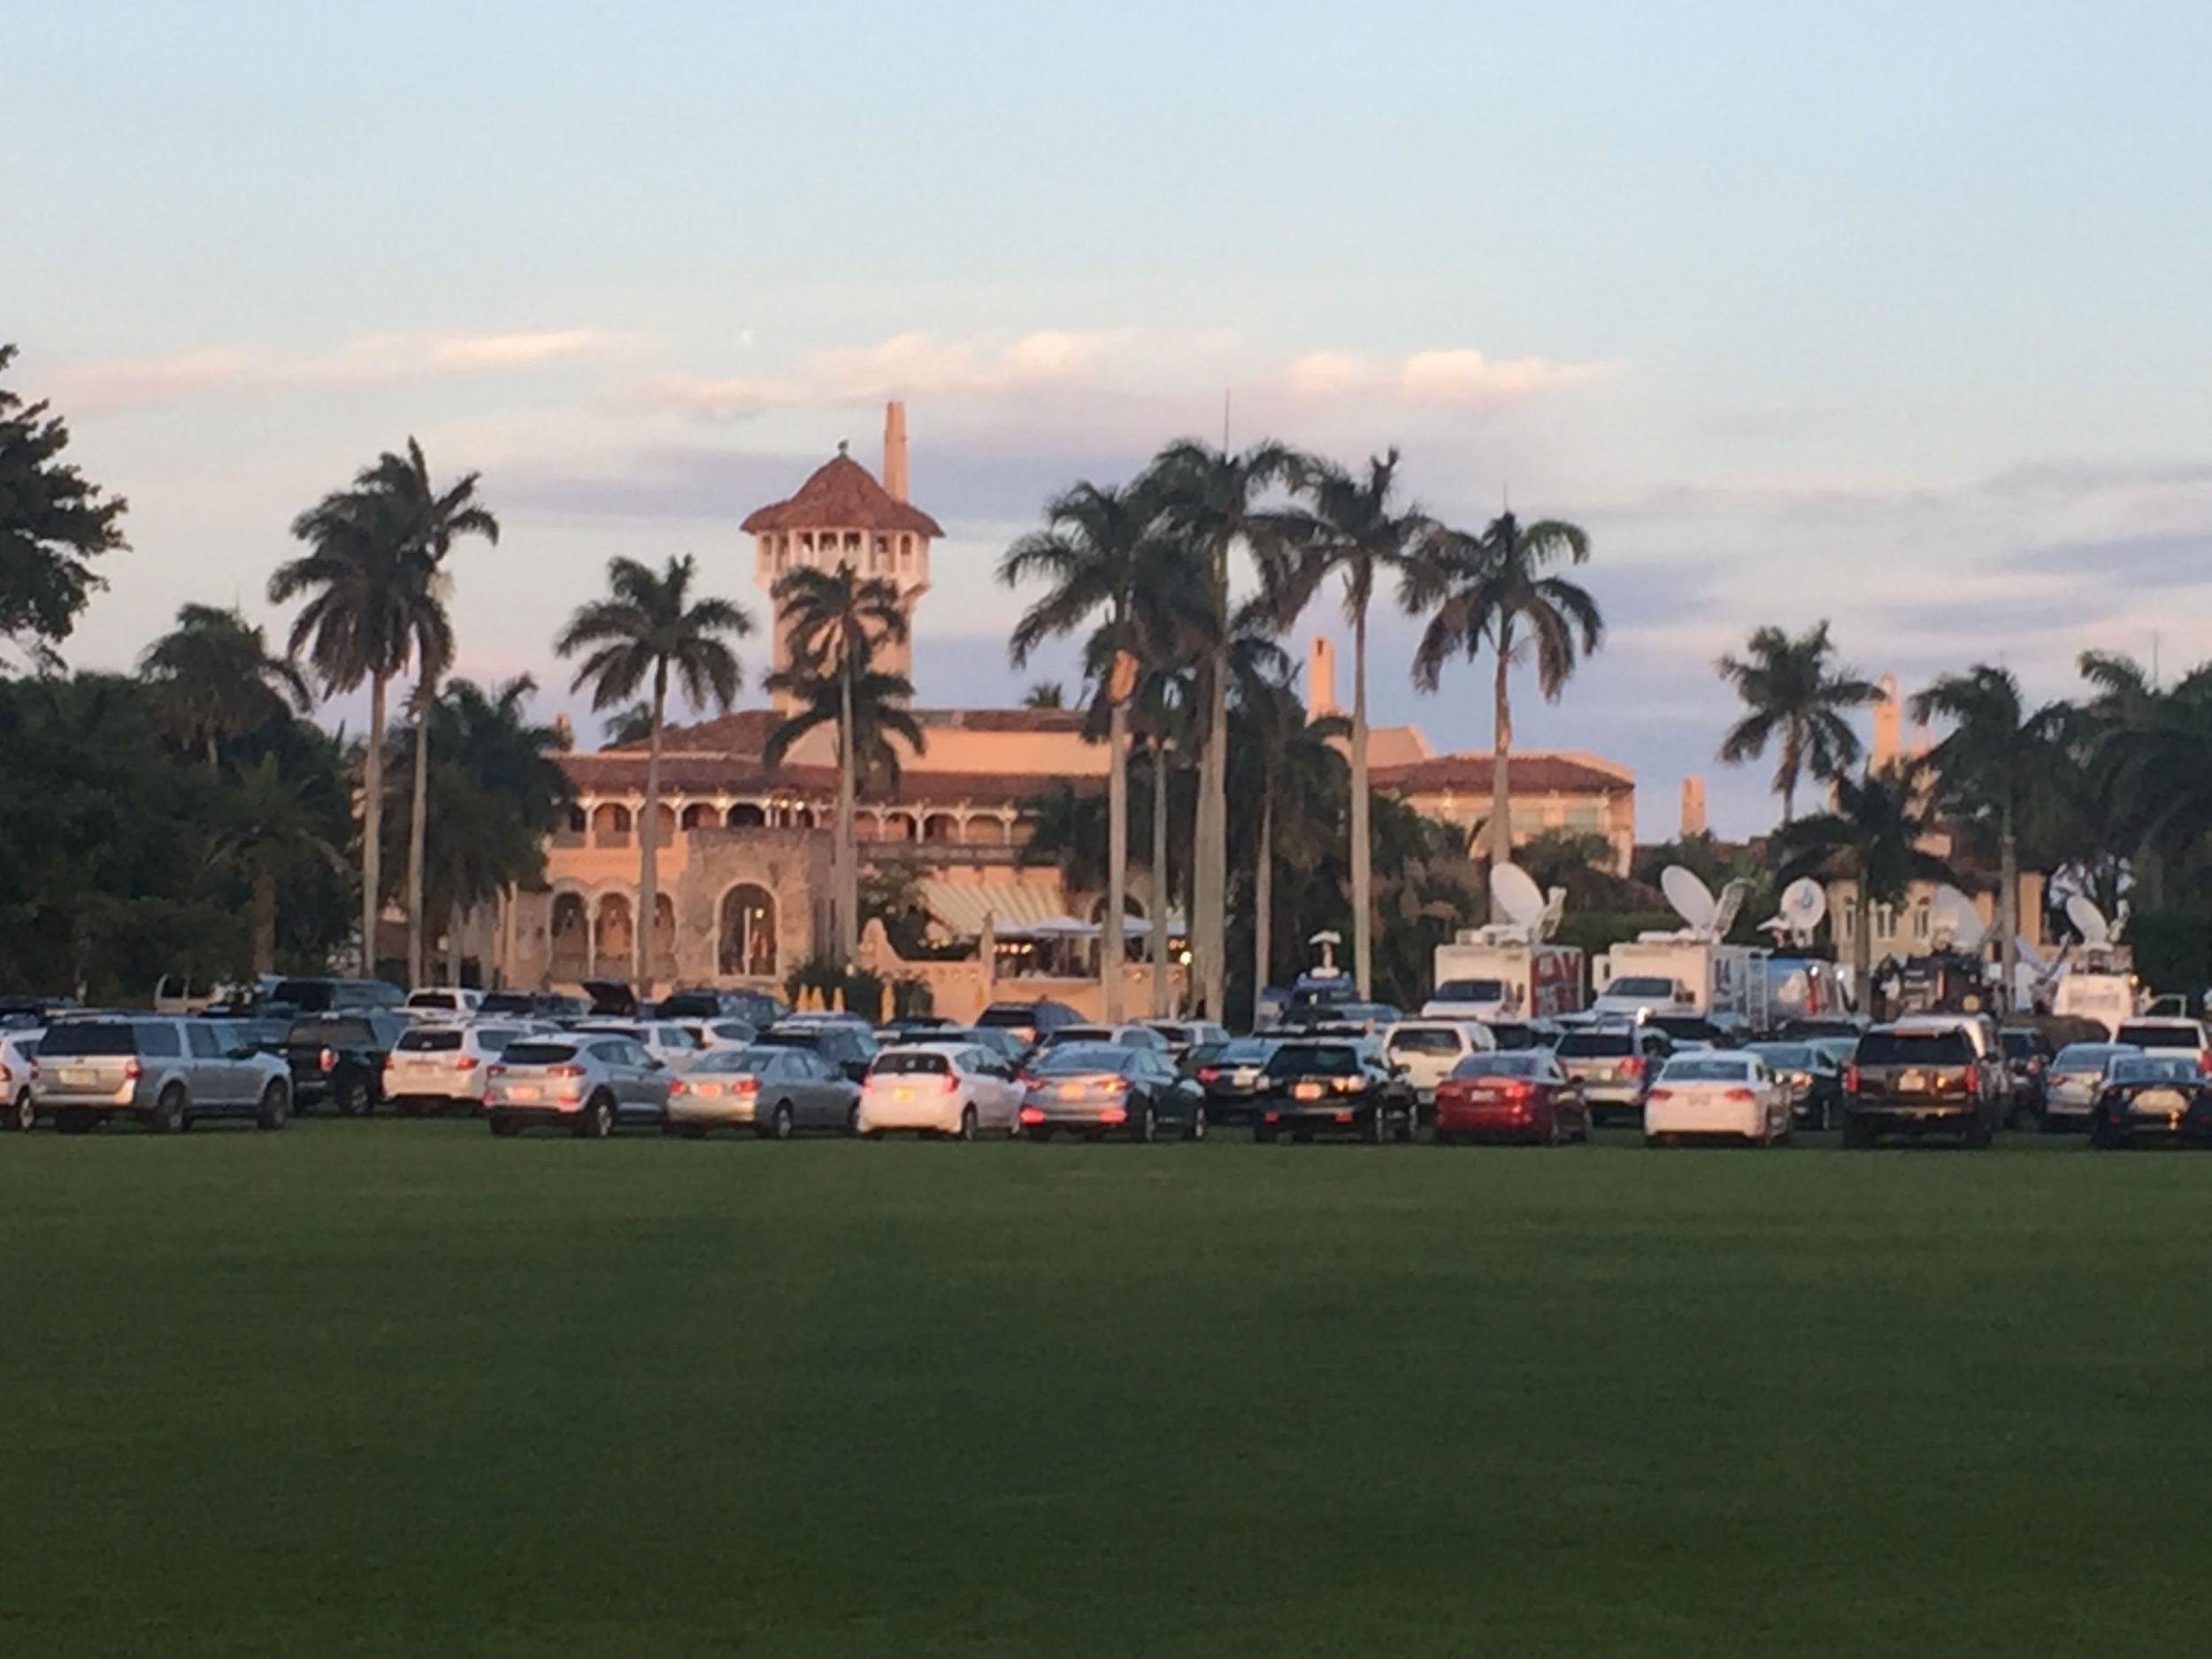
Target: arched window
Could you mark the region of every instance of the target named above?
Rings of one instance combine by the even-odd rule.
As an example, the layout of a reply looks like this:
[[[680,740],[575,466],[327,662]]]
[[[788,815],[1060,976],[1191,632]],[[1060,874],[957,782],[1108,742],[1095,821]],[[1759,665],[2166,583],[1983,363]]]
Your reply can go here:
[[[717,815],[715,808],[710,803],[693,802],[683,808],[680,818],[681,827],[687,832],[699,828],[717,826]]]
[[[634,913],[630,900],[623,894],[610,894],[603,896],[599,902],[595,935],[596,960],[603,971],[626,967],[632,959],[634,941]]]
[[[804,829],[812,829],[818,826],[817,815],[812,807],[800,807],[792,813],[790,818],[790,826]]]
[[[994,815],[978,814],[968,820],[963,838],[967,842],[975,844],[1002,845],[1008,840],[1007,826],[1004,821]]]
[[[651,972],[657,979],[674,979],[676,972],[676,917],[672,897],[664,893],[657,893],[655,904],[656,922],[652,944]]]
[[[594,845],[601,847],[622,847],[630,844],[632,816],[628,807],[614,803],[603,803],[592,813],[592,835]]]
[[[572,892],[556,893],[552,902],[549,934],[550,972],[556,979],[580,979],[588,972],[589,955],[586,905],[581,895]]]
[[[949,813],[930,814],[923,822],[921,839],[927,841],[951,841],[958,839],[958,826],[956,819]]]
[[[764,827],[766,820],[764,810],[759,804],[752,803],[741,803],[731,806],[726,816],[726,823],[730,828]]]
[[[718,970],[722,975],[772,979],[777,972],[774,900],[765,888],[749,882],[732,888],[722,900],[719,928]]]

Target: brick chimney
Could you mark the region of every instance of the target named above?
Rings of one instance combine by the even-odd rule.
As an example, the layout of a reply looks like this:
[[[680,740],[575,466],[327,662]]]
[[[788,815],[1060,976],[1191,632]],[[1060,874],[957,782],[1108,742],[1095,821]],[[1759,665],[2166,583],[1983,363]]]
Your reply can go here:
[[[887,493],[898,502],[909,501],[908,448],[904,406],[902,401],[887,402],[885,415],[882,474],[881,481]]]

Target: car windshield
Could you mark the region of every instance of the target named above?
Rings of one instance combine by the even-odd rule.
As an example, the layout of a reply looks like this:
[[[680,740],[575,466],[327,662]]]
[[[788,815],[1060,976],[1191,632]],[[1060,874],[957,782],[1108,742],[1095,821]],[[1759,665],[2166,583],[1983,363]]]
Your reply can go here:
[[[1390,1053],[1430,1056],[1458,1055],[1464,1048],[1465,1041],[1462,1033],[1450,1028],[1414,1028],[1394,1032],[1388,1041],[1387,1047]]]
[[[137,1052],[134,1028],[123,1022],[74,1021],[62,1023],[50,1028],[42,1041],[42,1056],[49,1059],[73,1056],[128,1056]]]
[[[1486,1076],[1537,1077],[1547,1075],[1551,1068],[1548,1057],[1540,1052],[1521,1051],[1508,1053],[1481,1053],[1470,1056],[1454,1067],[1451,1077],[1468,1078]]]
[[[2071,1073],[2101,1074],[2116,1057],[2125,1052],[2114,1045],[2077,1044],[2069,1046],[2060,1051],[2053,1064],[2054,1071]]]
[[[1563,1058],[1626,1056],[1634,1052],[1632,1037],[1626,1032],[1576,1031],[1568,1033],[1558,1045],[1557,1052]]]
[[[693,1069],[694,1073],[750,1073],[768,1064],[780,1051],[772,1047],[747,1046],[741,1048],[722,1048],[703,1056]]]
[[[1446,979],[1438,984],[1433,1000],[1451,1002],[1494,1002],[1503,1000],[1506,993],[1503,981],[1494,978]]]
[[[463,1035],[457,1030],[418,1030],[403,1033],[396,1046],[400,1052],[448,1052],[459,1050],[463,1045]]]
[[[1018,1005],[994,1005],[986,1009],[976,1019],[976,1025],[986,1027],[1034,1027],[1038,1023],[1038,1013],[1034,1006]]]
[[[511,1066],[552,1065],[567,1063],[576,1057],[577,1047],[572,1043],[523,1040],[511,1044],[502,1056],[503,1063]]]
[[[521,1034],[517,1028],[503,1026],[492,1027],[480,1026],[475,1029],[475,1035],[480,1045],[488,1051],[500,1054]]]
[[[2147,1056],[2116,1059],[2111,1065],[2110,1079],[2116,1083],[2195,1080],[2200,1073],[2193,1059]]]
[[[1656,976],[1624,976],[1614,979],[1606,986],[1602,994],[1608,996],[1628,996],[1672,998],[1675,989],[1674,983],[1666,978]]]
[[[1271,1040],[1247,1038],[1234,1040],[1226,1044],[1215,1057],[1216,1064],[1256,1064],[1263,1063],[1274,1053],[1277,1044]]]
[[[460,1007],[460,999],[450,991],[413,992],[406,1001],[410,1008],[451,1010]]]
[[[1358,1051],[1349,1045],[1301,1043],[1283,1045],[1271,1058],[1266,1068],[1268,1075],[1275,1077],[1302,1075],[1348,1076],[1356,1074],[1361,1070]]]
[[[1545,1046],[1548,1033],[1541,1028],[1524,1024],[1506,1023],[1493,1023],[1490,1027],[1493,1039],[1501,1048],[1521,1050],[1536,1048]]]
[[[1104,1027],[1084,1025],[1064,1025],[1051,1033],[1046,1040],[1047,1047],[1060,1047],[1071,1042],[1108,1043],[1115,1041],[1115,1033]]]
[[[486,993],[480,1004],[480,1011],[494,1013],[527,1013],[533,1010],[534,998],[528,993],[507,992]]]
[[[326,1018],[296,1022],[287,1034],[286,1041],[288,1045],[330,1047],[372,1044],[374,1041],[370,1025],[363,1019]]]
[[[871,1075],[941,1075],[951,1070],[951,1063],[945,1054],[921,1049],[901,1048],[885,1051],[873,1063]]]
[[[1036,1073],[1048,1075],[1091,1071],[1118,1071],[1129,1060],[1130,1051],[1126,1048],[1099,1043],[1079,1043],[1056,1046],[1040,1056],[1031,1068]]]
[[[2193,1025],[2139,1023],[2123,1025],[2116,1036],[2117,1043],[2148,1049],[2197,1049],[2200,1046],[2197,1029]]]
[[[1690,1081],[1724,1081],[1738,1083],[1749,1081],[1751,1074],[1750,1063],[1740,1059],[1704,1056],[1688,1056],[1671,1059],[1663,1069],[1661,1080],[1669,1083]]]
[[[1959,1064],[1970,1064],[1974,1056],[1967,1036],[1960,1030],[1873,1031],[1860,1040],[1856,1055],[1857,1064],[1863,1067]]]
[[[1807,1070],[1815,1064],[1815,1052],[1809,1045],[1755,1045],[1751,1051],[1766,1060],[1769,1064],[1778,1069]]]

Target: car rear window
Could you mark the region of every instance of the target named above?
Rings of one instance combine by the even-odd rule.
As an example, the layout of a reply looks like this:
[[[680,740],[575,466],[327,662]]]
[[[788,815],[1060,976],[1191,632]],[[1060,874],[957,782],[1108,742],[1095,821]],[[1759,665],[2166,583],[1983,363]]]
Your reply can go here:
[[[487,994],[479,1004],[481,1012],[512,1014],[531,1012],[534,1005],[534,998],[527,993],[505,993],[495,992]]]
[[[463,1041],[462,1034],[457,1030],[421,1030],[410,1032],[402,1035],[396,1045],[398,1050],[403,1052],[449,1052],[460,1050]]]
[[[1129,1056],[1129,1049],[1096,1042],[1056,1045],[1040,1057],[1032,1069],[1040,1072],[1055,1074],[1078,1071],[1118,1071]]]
[[[1444,1056],[1460,1053],[1464,1046],[1463,1034],[1453,1030],[1431,1028],[1399,1031],[1392,1034],[1387,1042],[1388,1051],[1394,1054],[1407,1054],[1428,1056]]]
[[[1505,1053],[1483,1052],[1469,1056],[1455,1067],[1451,1074],[1455,1079],[1488,1076],[1535,1077],[1546,1075],[1549,1069],[1549,1058],[1540,1052],[1525,1051]]]
[[[1458,979],[1442,981],[1436,987],[1435,1000],[1447,1001],[1494,1002],[1504,999],[1505,988],[1502,980],[1495,979]]]
[[[1661,1075],[1663,1082],[1700,1081],[1744,1082],[1749,1080],[1749,1065],[1742,1060],[1703,1057],[1678,1057],[1669,1062]]]
[[[2110,1045],[2070,1045],[2060,1051],[2054,1063],[2053,1070],[2059,1072],[2100,1074],[2120,1050]]]
[[[1871,1032],[1860,1040],[1855,1058],[1860,1066],[1878,1066],[1969,1064],[1974,1057],[1968,1039],[1962,1031]]]
[[[2199,1048],[2198,1033],[2193,1026],[2132,1024],[2122,1025],[2116,1036],[2117,1043],[2148,1049],[2195,1049]]]
[[[1808,1046],[1785,1046],[1758,1045],[1752,1050],[1767,1061],[1770,1065],[1780,1069],[1806,1069],[1814,1064],[1814,1051]]]
[[[1272,1041],[1261,1039],[1241,1039],[1233,1041],[1225,1046],[1216,1057],[1217,1064],[1248,1064],[1263,1063],[1271,1056],[1278,1045]]]
[[[1299,1075],[1347,1076],[1357,1073],[1361,1068],[1356,1049],[1348,1045],[1303,1043],[1285,1045],[1268,1061],[1267,1074],[1275,1077]]]
[[[2198,1076],[2197,1068],[2186,1058],[2154,1056],[2138,1056],[2116,1060],[2111,1066],[2110,1076],[2114,1083],[2129,1083],[2152,1081],[2195,1081]]]
[[[872,1068],[872,1073],[882,1075],[942,1075],[950,1069],[949,1060],[941,1053],[902,1048],[887,1051],[877,1058]]]
[[[978,1026],[1006,1028],[1014,1027],[1033,1027],[1039,1024],[1039,1011],[1034,1006],[995,1004],[983,1010],[975,1022]]]
[[[577,1051],[573,1043],[526,1040],[511,1043],[501,1057],[504,1063],[512,1065],[548,1065],[565,1063],[574,1058]]]
[[[1627,1033],[1571,1032],[1558,1043],[1557,1053],[1563,1058],[1624,1056],[1633,1053],[1633,1040]]]
[[[357,1018],[326,1018],[296,1022],[286,1038],[288,1044],[311,1044],[327,1047],[372,1044],[374,1040],[371,1025],[365,1020]]]
[[[452,992],[418,992],[407,998],[407,1005],[412,1008],[447,1010],[457,1010],[459,1006],[459,1000]]]
[[[503,1051],[520,1034],[518,1029],[510,1027],[490,1027],[478,1026],[475,1033],[480,1047],[495,1054]]]
[[[138,1052],[133,1027],[123,1022],[65,1022],[50,1028],[43,1041],[42,1055],[46,1057],[127,1056]]]

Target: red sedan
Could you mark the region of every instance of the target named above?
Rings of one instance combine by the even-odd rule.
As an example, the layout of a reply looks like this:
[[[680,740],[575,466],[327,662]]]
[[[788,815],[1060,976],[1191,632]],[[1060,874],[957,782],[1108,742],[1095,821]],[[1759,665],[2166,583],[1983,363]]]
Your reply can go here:
[[[1579,1085],[1565,1075],[1550,1050],[1479,1052],[1467,1056],[1439,1084],[1434,1101],[1434,1135],[1440,1145],[1465,1141],[1517,1141],[1556,1145],[1569,1140],[1587,1141],[1592,1118]]]

